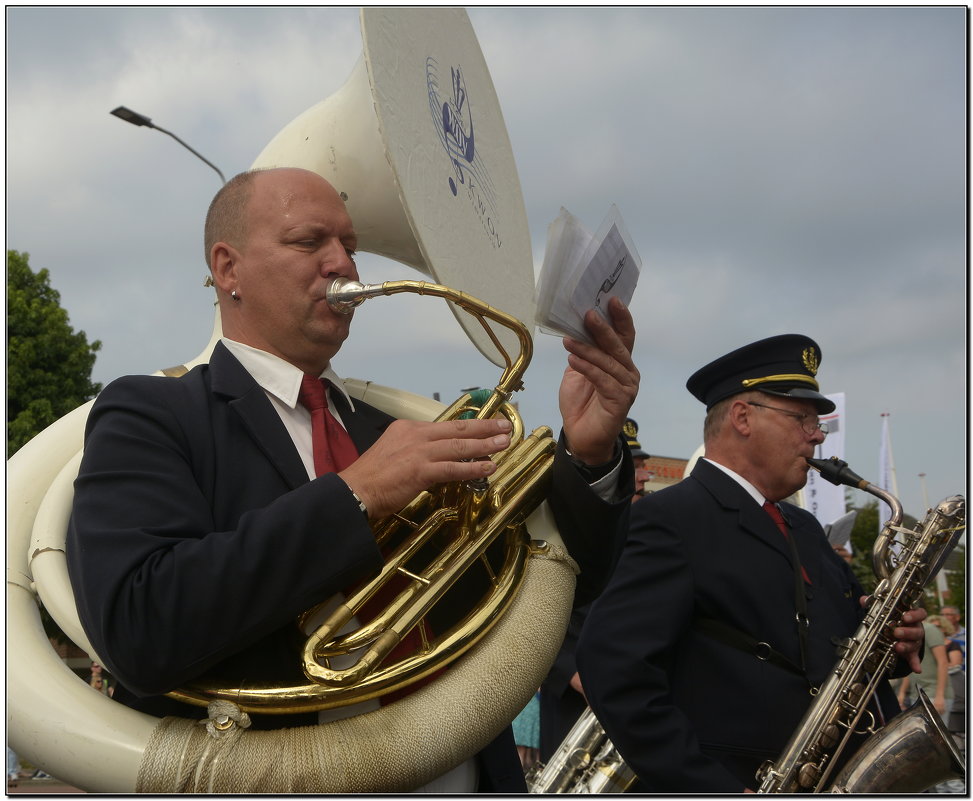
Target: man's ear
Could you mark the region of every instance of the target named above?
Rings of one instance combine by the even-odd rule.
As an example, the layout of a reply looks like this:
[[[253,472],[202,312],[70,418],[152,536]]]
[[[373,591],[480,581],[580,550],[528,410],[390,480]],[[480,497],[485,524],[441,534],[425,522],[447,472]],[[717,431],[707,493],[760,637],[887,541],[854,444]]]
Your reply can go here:
[[[737,432],[742,436],[749,436],[751,429],[751,418],[752,408],[745,400],[739,399],[733,401],[729,410],[728,417],[730,423]]]
[[[237,287],[237,279],[236,270],[240,254],[233,246],[223,242],[218,242],[213,245],[210,254],[210,264],[214,283],[219,289],[228,294]]]

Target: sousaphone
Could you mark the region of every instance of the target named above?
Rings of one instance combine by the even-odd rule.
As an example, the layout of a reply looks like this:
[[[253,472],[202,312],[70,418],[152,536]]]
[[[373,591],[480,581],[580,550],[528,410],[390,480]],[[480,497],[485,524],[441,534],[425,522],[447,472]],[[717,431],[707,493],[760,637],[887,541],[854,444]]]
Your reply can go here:
[[[69,638],[100,663],[80,624],[67,572],[64,543],[90,401],[43,431],[8,461],[7,647],[9,744],[22,756],[70,784],[94,792],[398,792],[420,786],[471,756],[493,739],[526,704],[551,665],[565,631],[575,574],[545,505],[525,507],[516,540],[523,552],[512,592],[497,616],[454,657],[440,678],[381,710],[326,724],[278,731],[243,731],[239,707],[217,700],[206,729],[189,720],[160,719],[126,708],[92,689],[65,666],[45,636],[38,611],[39,599]],[[363,56],[345,87],[289,124],[255,160],[253,167],[290,166],[318,171],[343,195],[359,236],[360,248],[404,262],[434,279],[438,294],[450,302],[468,335],[486,357],[505,368],[502,394],[517,388],[525,330],[528,362],[531,330],[511,324],[496,331],[460,311],[466,294],[486,303],[489,319],[533,320],[533,270],[526,216],[510,147],[494,89],[466,12],[456,9],[368,9],[362,11]],[[440,403],[365,381],[349,380],[350,393],[396,416],[430,420],[445,413]],[[207,361],[220,334],[218,313],[212,338],[197,358],[164,373],[174,375]],[[510,404],[495,393],[483,406],[510,415]]]

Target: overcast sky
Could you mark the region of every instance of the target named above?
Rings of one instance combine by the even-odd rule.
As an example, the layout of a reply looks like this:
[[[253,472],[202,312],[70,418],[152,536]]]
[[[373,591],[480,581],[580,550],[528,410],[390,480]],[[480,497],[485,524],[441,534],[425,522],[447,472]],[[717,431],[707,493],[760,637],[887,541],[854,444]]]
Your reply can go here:
[[[685,379],[703,363],[751,341],[779,333],[807,333],[822,346],[821,390],[847,393],[846,458],[856,472],[877,482],[881,413],[889,412],[898,490],[908,513],[922,514],[921,472],[931,501],[967,490],[967,11],[963,8],[682,8],[555,9],[473,8],[468,11],[502,105],[526,205],[536,270],[543,260],[547,227],[563,205],[594,230],[612,203],[618,204],[644,261],[633,305],[639,331],[635,355],[643,378],[633,412],[644,448],[655,454],[688,458],[701,442],[702,407],[685,391]],[[216,173],[163,133],[128,125],[108,113],[121,104],[175,133],[229,176],[248,168],[270,139],[293,118],[343,85],[363,49],[355,8],[6,8],[7,143],[7,248],[28,252],[33,270],[47,269],[75,328],[102,342],[93,377],[103,383],[126,373],[147,373],[194,358],[210,339],[213,293],[203,287],[202,219],[220,180]],[[464,386],[495,384],[499,372],[474,350],[440,301],[398,297],[368,303],[358,311],[351,340],[335,362],[337,372],[452,400]],[[529,426],[559,425],[555,394],[565,356],[558,339],[540,334],[520,405]],[[411,269],[366,253],[358,261],[364,281],[419,277]]]

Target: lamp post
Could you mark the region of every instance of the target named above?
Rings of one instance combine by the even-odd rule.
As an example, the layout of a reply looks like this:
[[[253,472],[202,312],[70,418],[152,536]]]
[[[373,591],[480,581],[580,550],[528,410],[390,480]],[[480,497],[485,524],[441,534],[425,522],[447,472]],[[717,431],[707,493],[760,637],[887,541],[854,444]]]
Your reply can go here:
[[[217,167],[173,133],[152,123],[151,119],[143,115],[133,111],[124,106],[120,106],[109,112],[113,115],[125,121],[137,126],[144,126],[155,129],[168,135],[174,139],[217,172],[223,184],[225,184],[226,180],[223,174]]]

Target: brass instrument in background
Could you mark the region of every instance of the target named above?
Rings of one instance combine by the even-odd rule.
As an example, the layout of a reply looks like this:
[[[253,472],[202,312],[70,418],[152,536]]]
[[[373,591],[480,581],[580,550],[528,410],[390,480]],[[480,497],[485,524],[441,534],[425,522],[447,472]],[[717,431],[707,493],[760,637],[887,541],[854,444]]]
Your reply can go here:
[[[499,383],[483,404],[474,405],[468,393],[444,410],[436,420],[458,419],[464,415],[486,420],[500,413],[512,422],[511,446],[493,457],[499,468],[489,479],[441,485],[421,493],[400,511],[372,525],[378,543],[388,554],[382,571],[354,591],[316,627],[304,646],[302,667],[309,682],[298,685],[250,682],[246,686],[228,687],[204,678],[168,694],[180,700],[204,706],[216,700],[231,701],[247,712],[287,714],[339,707],[382,696],[407,686],[446,666],[471,648],[489,631],[513,600],[523,577],[531,547],[523,521],[545,498],[556,448],[550,427],[542,426],[525,438],[523,422],[508,398],[519,389],[533,350],[530,332],[520,321],[463,292],[430,282],[405,280],[368,285],[338,277],[328,286],[327,301],[334,310],[346,314],[370,297],[407,292],[444,298],[477,318],[507,362]],[[459,578],[478,562],[487,571],[489,590],[454,626],[433,636],[420,623]],[[395,579],[405,585],[385,609],[348,634],[340,633],[373,597]],[[511,359],[486,322],[490,319],[516,333],[521,353]],[[387,659],[394,648],[418,625],[422,641],[417,651]],[[498,539],[504,540],[504,557],[498,570],[485,557],[489,546]],[[301,615],[301,623],[314,619],[317,607]],[[337,656],[354,663],[343,667],[331,666]]]
[[[593,711],[588,707],[578,719],[558,749],[547,763],[536,768],[526,776],[529,792],[537,794],[596,794],[623,793],[638,779],[633,770],[626,764],[608,737]]]
[[[855,633],[840,646],[840,657],[777,761],[763,765],[757,775],[760,793],[836,792],[849,793],[918,792],[946,779],[963,777],[966,771],[958,749],[938,714],[920,689],[918,702],[881,728],[868,706],[896,659],[893,631],[903,615],[921,599],[924,587],[935,577],[965,528],[965,499],[959,495],[944,499],[912,530],[902,526],[903,511],[898,499],[854,474],[842,460],[834,458],[806,460],[831,483],[856,487],[889,503],[893,513],[873,545],[872,564],[879,582],[868,603],[866,614]],[[835,775],[835,769],[855,733],[870,735]]]

